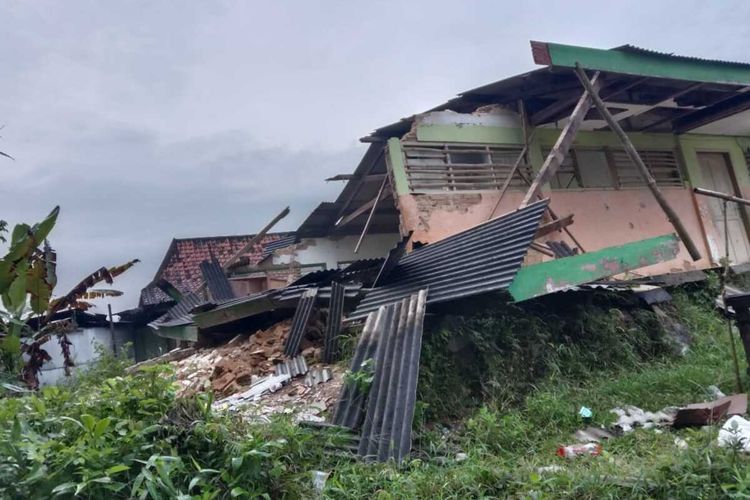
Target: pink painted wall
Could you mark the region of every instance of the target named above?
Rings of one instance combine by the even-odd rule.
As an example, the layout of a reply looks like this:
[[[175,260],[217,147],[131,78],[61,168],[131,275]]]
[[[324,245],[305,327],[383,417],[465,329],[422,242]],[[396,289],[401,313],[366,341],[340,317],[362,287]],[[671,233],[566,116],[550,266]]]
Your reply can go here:
[[[568,228],[587,251],[595,250],[675,232],[648,189],[622,190],[576,190],[551,192],[551,207],[560,218],[574,213],[574,223]],[[399,196],[399,205],[403,232],[414,231],[413,240],[426,243],[437,241],[487,220],[498,199],[495,190],[461,194],[408,194]],[[638,270],[637,274],[658,274],[711,267],[710,254],[693,195],[687,188],[663,188],[662,193],[678,214],[704,257],[699,261],[693,263],[683,245],[677,259]],[[501,215],[517,208],[525,193],[519,192],[507,192],[494,216]],[[573,244],[564,233],[553,233],[547,238],[558,241],[563,240]],[[531,262],[547,258],[532,250],[529,257]]]

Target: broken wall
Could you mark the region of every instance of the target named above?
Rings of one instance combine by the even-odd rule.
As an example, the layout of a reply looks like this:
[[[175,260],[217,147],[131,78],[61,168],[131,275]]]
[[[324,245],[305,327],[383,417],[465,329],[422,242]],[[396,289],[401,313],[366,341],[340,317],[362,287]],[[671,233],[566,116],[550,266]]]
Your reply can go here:
[[[413,128],[403,139],[391,138],[388,143],[388,162],[397,195],[402,233],[414,232],[413,240],[425,243],[434,242],[485,221],[492,215],[496,216],[517,209],[526,191],[526,184],[513,182],[495,212],[504,172],[497,169],[490,171],[459,163],[453,168],[449,156],[441,176],[424,177],[441,179],[443,189],[418,187],[409,163],[436,154],[442,144],[448,155],[457,150],[459,159],[468,146],[485,147],[489,158],[499,158],[508,163],[514,163],[509,152],[504,158],[502,147],[515,147],[519,153],[523,141],[521,127],[506,126],[513,122],[504,110],[502,120],[495,116],[481,120],[474,116],[449,112],[429,113],[417,119]],[[700,170],[695,154],[699,151],[721,151],[727,154],[742,194],[750,198],[750,180],[744,153],[750,145],[750,138],[690,135],[630,133],[631,139],[640,151],[652,152],[659,161],[660,152],[673,152],[669,159],[680,168],[675,180],[664,176],[661,188],[666,198],[680,216],[704,257],[694,263],[682,246],[677,260],[645,268],[643,272],[653,274],[708,267],[718,262],[720,257],[714,242],[719,235],[704,207],[706,200],[691,191],[693,185],[700,185]],[[551,189],[546,185],[544,195],[551,197],[551,208],[561,217],[574,213],[574,223],[569,229],[586,250],[593,250],[675,232],[646,186],[633,187],[641,178],[635,178],[625,187]],[[553,145],[560,131],[552,128],[538,128],[529,147],[530,177],[541,167],[546,153]],[[620,143],[611,132],[580,131],[573,146],[580,151],[599,149],[617,153]],[[444,178],[454,179],[452,171],[467,167],[479,177],[478,189],[455,181],[443,183]],[[547,239],[574,243],[561,232],[554,232]],[[663,172],[666,167],[659,165],[656,170]],[[548,259],[539,253],[538,259]]]
[[[358,253],[353,253],[360,236],[356,235],[342,236],[331,236],[323,238],[302,238],[300,242],[275,252],[272,258],[272,266],[282,266],[294,264],[302,267],[311,266],[320,269],[335,269],[357,260],[380,258],[385,257],[401,238],[398,233],[390,234],[370,234],[366,235]]]

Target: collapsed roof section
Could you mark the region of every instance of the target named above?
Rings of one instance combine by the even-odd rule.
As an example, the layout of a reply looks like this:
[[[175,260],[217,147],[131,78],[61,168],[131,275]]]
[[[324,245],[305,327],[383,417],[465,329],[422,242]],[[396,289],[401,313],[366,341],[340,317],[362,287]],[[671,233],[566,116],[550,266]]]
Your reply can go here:
[[[160,280],[165,280],[175,287],[182,294],[194,291],[203,283],[203,277],[200,266],[203,261],[211,261],[213,257],[220,265],[224,265],[257,236],[255,235],[235,235],[231,236],[200,237],[196,238],[177,238],[173,239],[151,283],[141,291],[140,306],[151,306],[173,300],[155,284]],[[266,246],[281,240],[285,241],[294,236],[292,232],[267,233],[257,245],[253,246],[244,256],[249,262],[254,264],[260,261],[265,251]]]
[[[347,181],[341,193],[334,202],[325,202],[318,205],[296,231],[299,238],[312,237],[360,235],[367,224],[369,233],[398,233],[398,213],[389,189],[377,197],[387,179],[387,171],[385,157],[385,144],[375,143],[370,145],[361,161],[352,174],[342,174],[326,180],[333,181]]]
[[[631,132],[671,132],[679,134],[691,131],[706,133],[727,133],[726,126],[707,126],[714,122],[750,110],[750,64],[702,59],[655,52],[629,45],[607,50],[531,41],[534,62],[547,67],[504,79],[463,92],[457,97],[426,111],[454,111],[460,113],[471,113],[483,106],[497,104],[516,109],[519,98],[524,101],[532,127],[557,124],[570,115],[581,94],[581,85],[572,69],[577,61],[584,69],[601,72],[602,85],[601,96],[619,117],[625,130]],[[362,140],[375,143],[393,137],[400,137],[409,132],[417,114],[380,128]],[[606,125],[595,110],[590,110],[584,130],[607,130]],[[735,129],[735,133],[748,132],[746,120],[743,129]]]

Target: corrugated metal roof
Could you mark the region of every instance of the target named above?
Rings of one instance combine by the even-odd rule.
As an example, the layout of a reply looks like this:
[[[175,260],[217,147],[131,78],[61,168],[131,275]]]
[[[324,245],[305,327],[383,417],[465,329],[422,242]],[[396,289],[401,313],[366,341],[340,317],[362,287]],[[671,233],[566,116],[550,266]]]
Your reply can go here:
[[[362,429],[358,452],[362,456],[382,461],[393,459],[398,463],[409,454],[411,447],[411,431],[415,406],[427,290],[422,290],[407,298],[379,309],[375,323],[375,331],[381,337],[376,354],[373,380],[367,399],[367,408]]]
[[[723,64],[728,64],[748,68],[750,68],[750,63],[737,61],[730,61],[724,60],[703,58],[692,56],[679,55],[674,53],[662,52],[650,49],[639,47],[631,44],[627,44],[611,49],[617,51],[663,57],[687,61]]]
[[[318,288],[313,287],[305,290],[300,299],[295,312],[289,334],[286,339],[284,352],[286,356],[291,357],[297,355],[301,341],[303,337],[317,297],[318,292]]]
[[[330,364],[335,361],[338,351],[338,338],[342,324],[343,316],[344,299],[345,287],[336,281],[331,284],[331,298],[329,303],[327,323],[324,339],[323,361]]]
[[[228,279],[222,267],[216,259],[212,258],[211,260],[207,260],[200,263],[200,268],[203,278],[211,297],[213,301],[219,301],[228,300],[234,298],[235,296]]]
[[[542,200],[517,211],[501,216],[440,241],[421,248],[403,257],[391,273],[393,278],[389,284],[371,290],[348,319],[360,319],[381,306],[407,297],[421,289],[429,288],[428,303],[435,303],[507,288],[513,280],[536,233],[543,213],[548,204],[548,200]]]
[[[267,258],[274,252],[292,245],[296,242],[297,238],[296,234],[293,233],[288,236],[281,237],[280,239],[267,243],[262,246],[261,261]]]

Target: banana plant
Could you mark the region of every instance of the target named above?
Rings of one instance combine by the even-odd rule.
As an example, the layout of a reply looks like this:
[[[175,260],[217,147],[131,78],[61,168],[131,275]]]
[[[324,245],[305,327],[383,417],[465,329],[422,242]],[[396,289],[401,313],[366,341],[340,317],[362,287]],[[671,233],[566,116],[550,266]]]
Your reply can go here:
[[[52,297],[57,283],[57,267],[56,254],[46,239],[55,225],[60,209],[56,206],[44,220],[35,225],[17,224],[11,234],[8,252],[0,260],[0,296],[4,310],[0,310],[0,361],[6,373],[20,373],[22,379],[32,388],[38,387],[38,374],[44,363],[50,359],[49,354],[40,347],[54,335],[58,338],[65,360],[66,375],[74,364],[70,355],[70,344],[66,335],[76,327],[72,321],[54,321],[54,314],[66,310],[85,310],[91,307],[90,299],[123,295],[120,291],[109,289],[91,289],[103,281],[111,285],[115,277],[125,272],[139,261],[135,259],[124,264],[108,268],[102,267],[85,277],[67,293],[56,298]],[[31,327],[29,321],[33,317],[35,328]],[[23,362],[24,352],[27,359]]]

